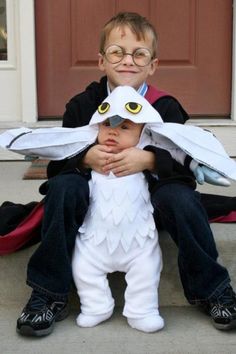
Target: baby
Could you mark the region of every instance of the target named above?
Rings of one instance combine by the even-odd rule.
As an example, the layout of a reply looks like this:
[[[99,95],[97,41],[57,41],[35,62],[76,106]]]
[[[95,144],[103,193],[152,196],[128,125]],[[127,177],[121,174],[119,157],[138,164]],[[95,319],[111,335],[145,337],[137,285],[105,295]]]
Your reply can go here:
[[[143,173],[139,173],[123,177],[116,178],[113,174],[103,175],[92,171],[92,178],[89,183],[90,189],[90,199],[89,208],[83,224],[80,228],[76,241],[72,263],[73,274],[81,304],[81,312],[77,318],[77,324],[82,327],[92,327],[111,317],[114,307],[114,303],[107,279],[107,273],[118,271],[125,272],[127,285],[125,293],[125,304],[123,313],[126,317],[130,326],[145,332],[152,332],[160,330],[164,326],[164,322],[158,311],[158,287],[162,265],[161,252],[158,241],[158,236],[153,217],[153,208],[151,204],[147,183]],[[112,126],[109,120],[99,124],[98,143],[112,147],[114,154],[126,148],[134,147],[138,144],[143,125],[124,119]],[[134,105],[131,109],[137,109]],[[100,110],[106,108],[101,106]]]

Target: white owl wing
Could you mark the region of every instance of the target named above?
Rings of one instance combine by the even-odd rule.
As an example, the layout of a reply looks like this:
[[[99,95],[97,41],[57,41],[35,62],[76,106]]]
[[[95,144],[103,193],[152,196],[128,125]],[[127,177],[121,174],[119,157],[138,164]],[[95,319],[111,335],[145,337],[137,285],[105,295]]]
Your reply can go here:
[[[201,164],[205,165],[214,170],[229,178],[236,180],[236,162],[228,156],[223,146],[211,132],[195,126],[176,124],[178,123],[165,123],[163,124],[151,124],[146,125],[147,134],[151,134],[152,144],[160,146],[161,145],[168,150],[178,147],[195,160]]]
[[[87,147],[95,142],[98,134],[98,126],[95,125],[91,127],[87,125],[79,128],[65,128],[61,127],[45,128],[34,129],[22,128],[8,130],[0,135],[0,146],[14,152],[24,155],[34,156],[52,160],[59,160],[71,157],[82,151]]]

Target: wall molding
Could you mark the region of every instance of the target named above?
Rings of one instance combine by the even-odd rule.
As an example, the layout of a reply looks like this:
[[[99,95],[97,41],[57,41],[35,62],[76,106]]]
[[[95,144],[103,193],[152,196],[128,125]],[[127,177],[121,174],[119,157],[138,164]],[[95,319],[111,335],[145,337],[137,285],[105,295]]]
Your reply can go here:
[[[21,90],[21,99],[22,109],[21,114],[22,118],[22,122],[36,122],[38,118],[37,101],[37,92],[36,69],[36,63],[35,40],[35,21],[34,4],[34,0],[19,0],[19,30],[20,56]]]

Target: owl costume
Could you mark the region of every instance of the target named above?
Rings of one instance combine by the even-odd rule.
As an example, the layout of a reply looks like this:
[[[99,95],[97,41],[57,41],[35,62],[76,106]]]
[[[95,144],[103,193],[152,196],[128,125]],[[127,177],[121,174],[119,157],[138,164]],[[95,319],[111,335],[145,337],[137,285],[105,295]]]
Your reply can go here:
[[[90,188],[90,203],[84,222],[80,228],[76,240],[72,263],[73,276],[81,302],[81,313],[77,319],[77,325],[84,327],[92,327],[108,318],[113,314],[114,302],[108,282],[106,274],[118,271],[126,273],[127,287],[125,293],[125,304],[123,313],[131,327],[147,332],[154,332],[164,327],[164,322],[158,311],[158,287],[162,265],[161,251],[158,242],[158,236],[153,217],[153,210],[146,180],[142,172],[124,177],[116,177],[111,173],[108,177],[93,171],[89,184]]]
[[[162,264],[157,232],[155,228],[152,214],[153,210],[150,201],[147,184],[142,173],[129,176],[116,178],[114,175],[104,176],[92,171],[92,178],[90,182],[90,206],[83,224],[80,228],[76,242],[72,265],[75,282],[77,286],[81,301],[81,313],[76,320],[79,325],[85,327],[91,327],[109,318],[112,314],[114,303],[106,278],[107,273],[117,270],[126,272],[127,287],[125,295],[125,305],[123,313],[128,319],[128,323],[133,327],[146,332],[152,332],[161,329],[164,324],[158,310],[158,299],[157,292]],[[142,148],[147,145],[153,145],[168,150],[174,159],[183,164],[187,155],[193,157],[193,170],[201,164],[218,172],[227,178],[236,179],[236,164],[227,154],[223,147],[211,133],[197,127],[180,125],[173,123],[164,123],[156,110],[142,97],[133,89],[129,87],[118,87],[105,100],[94,114],[88,126],[77,128],[55,128],[31,130],[24,128],[8,131],[0,136],[0,144],[10,150],[28,155],[32,155],[57,160],[70,157],[77,154],[90,145],[96,142],[98,131],[98,123],[109,119],[111,127],[121,123],[123,119],[129,119],[134,122],[145,124],[137,147]]]

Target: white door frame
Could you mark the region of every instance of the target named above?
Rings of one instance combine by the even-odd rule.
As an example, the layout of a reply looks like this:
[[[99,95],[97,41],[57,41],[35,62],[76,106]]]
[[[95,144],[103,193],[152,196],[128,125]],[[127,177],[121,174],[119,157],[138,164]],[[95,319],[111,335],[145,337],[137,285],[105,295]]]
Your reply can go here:
[[[19,18],[20,36],[19,40],[20,46],[21,84],[21,101],[22,107],[21,114],[23,122],[35,122],[38,120],[37,97],[36,65],[35,38],[35,21],[34,0],[19,0]]]
[[[36,122],[38,117],[37,106],[36,73],[35,43],[34,0],[6,0],[7,30],[7,60],[0,61],[0,89],[1,93],[0,118],[0,123],[4,122],[8,123],[19,122]]]

